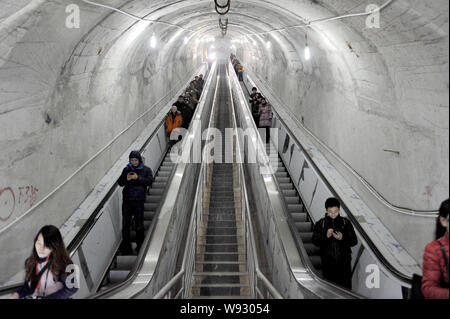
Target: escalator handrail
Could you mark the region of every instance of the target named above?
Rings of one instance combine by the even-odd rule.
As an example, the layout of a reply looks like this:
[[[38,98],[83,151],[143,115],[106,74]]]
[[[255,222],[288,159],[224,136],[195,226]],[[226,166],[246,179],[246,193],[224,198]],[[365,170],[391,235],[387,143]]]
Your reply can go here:
[[[152,221],[152,225],[148,232],[135,264],[129,274],[126,280],[115,285],[101,292],[95,294],[90,297],[92,299],[96,299],[104,297],[108,295],[113,295],[118,293],[130,285],[137,277],[142,267],[145,260],[144,256],[146,255],[153,233],[156,223]],[[207,90],[204,90],[201,96],[192,119],[197,119],[198,116],[203,110],[207,93],[206,95]],[[158,217],[169,192],[170,188],[166,186],[156,213],[153,220],[156,221]],[[214,74],[209,69],[204,88],[208,88]],[[168,179],[167,185],[169,186],[175,174],[179,163],[176,163]],[[189,140],[190,139],[183,139],[181,149],[184,149]],[[189,132],[185,135],[188,137],[193,129],[192,122],[189,128]],[[158,268],[160,259],[158,256],[158,262],[154,269]],[[133,296],[134,297],[142,291],[136,291]],[[148,284],[150,284],[153,278],[153,274],[151,274],[152,277]],[[168,236],[167,232],[165,236]]]
[[[316,172],[320,175],[321,181],[325,183],[334,196],[339,199],[341,203],[341,207],[347,212],[347,216],[350,220],[376,257],[381,264],[391,273],[399,280],[404,283],[408,285],[412,285],[412,278],[407,276],[397,269],[386,259],[373,242],[359,223],[345,203],[335,191],[322,172],[317,166],[308,153],[309,152],[304,151],[303,153]],[[306,150],[297,138],[286,124],[284,120],[280,117],[274,106],[272,104],[272,111],[277,114],[277,119],[282,122],[284,126],[290,135],[291,138],[304,150]],[[310,216],[309,208],[305,206],[305,207],[308,212]]]

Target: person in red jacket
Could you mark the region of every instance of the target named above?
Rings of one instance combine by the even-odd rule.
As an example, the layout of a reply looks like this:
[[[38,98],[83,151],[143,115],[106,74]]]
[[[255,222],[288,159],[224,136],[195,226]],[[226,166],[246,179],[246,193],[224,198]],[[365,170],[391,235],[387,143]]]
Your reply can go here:
[[[436,240],[428,244],[425,248],[423,259],[422,293],[426,299],[449,299],[449,270],[448,266],[449,252],[449,199],[446,199],[441,205],[437,222],[436,233]]]

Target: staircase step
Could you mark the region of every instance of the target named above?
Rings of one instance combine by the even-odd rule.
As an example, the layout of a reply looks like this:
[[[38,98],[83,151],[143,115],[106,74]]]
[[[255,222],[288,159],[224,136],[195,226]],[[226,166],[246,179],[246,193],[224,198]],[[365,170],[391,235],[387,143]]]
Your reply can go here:
[[[249,289],[249,286],[245,286],[238,284],[204,284],[206,285],[196,286],[192,286],[195,288],[199,287],[200,289],[200,294],[204,296],[225,295],[235,296],[239,296],[241,292],[241,289],[244,288]]]
[[[239,272],[239,267],[241,264],[237,262],[219,263],[204,263],[197,262],[199,268],[196,268],[204,271],[202,272]]]
[[[205,251],[208,252],[237,252],[238,250],[238,244],[228,243],[226,244],[200,244],[198,245],[205,246]]]
[[[207,235],[236,235],[237,233],[237,228],[233,227],[208,227],[207,231]]]
[[[238,242],[238,237],[242,237],[243,236],[229,235],[207,235],[205,236],[201,236],[199,237],[204,238],[207,244],[220,244],[220,243],[224,244],[231,243],[233,244]]]
[[[210,207],[209,216],[210,217],[216,217],[220,219],[221,218],[220,216],[228,217],[224,219],[232,219],[235,215],[236,211],[235,208],[218,208]]]
[[[237,252],[235,253],[214,253],[208,252],[203,255],[204,261],[202,262],[197,262],[200,263],[205,263],[212,262],[216,263],[225,262],[238,262],[239,258],[239,254]]]
[[[214,227],[212,228],[223,227],[236,227],[236,223],[235,219],[231,220],[224,220],[216,219],[212,218],[214,219],[208,219],[208,227]]]
[[[247,275],[246,273],[232,272],[227,273],[221,272],[212,272],[208,273],[194,273],[194,285],[217,284],[241,284],[241,276]]]

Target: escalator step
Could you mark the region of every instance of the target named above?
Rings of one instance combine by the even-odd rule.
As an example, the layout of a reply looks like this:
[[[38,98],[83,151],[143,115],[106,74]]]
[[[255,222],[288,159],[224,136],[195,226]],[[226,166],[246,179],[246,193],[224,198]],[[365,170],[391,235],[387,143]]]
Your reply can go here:
[[[299,234],[303,243],[312,243],[313,232],[300,232]]]
[[[124,281],[128,275],[130,271],[128,270],[111,270],[109,273],[110,284],[116,284]]]
[[[296,190],[294,189],[283,189],[282,192],[284,196],[288,196],[292,197],[293,196],[297,196]]]
[[[292,183],[281,183],[279,184],[281,189],[284,190],[294,189],[294,187]]]
[[[320,256],[320,248],[311,243],[304,243],[304,246],[309,256],[314,255]]]
[[[159,176],[159,175],[155,178],[155,182],[162,183],[160,182],[167,183],[169,178],[168,176]]]
[[[161,195],[149,195],[151,196],[146,196],[146,203],[159,203],[162,197]]]
[[[294,222],[301,222],[303,223],[307,221],[307,214],[305,213],[291,213],[292,219],[293,217]]]
[[[314,256],[309,256],[310,260],[314,267],[314,268],[319,269],[323,268],[321,266],[321,257],[317,255],[312,255]]]
[[[300,200],[299,197],[295,196],[291,196],[289,197],[285,197],[285,200],[288,205],[293,205],[300,204]]]
[[[164,192],[164,189],[160,188],[157,189],[151,188],[149,193],[151,197],[152,196],[162,196]]]
[[[289,212],[303,212],[303,205],[299,204],[289,204],[288,207]]]
[[[290,183],[291,181],[289,177],[279,178],[277,177],[279,183],[281,184]]]
[[[155,216],[156,212],[154,211],[144,211],[144,221],[152,221]]]
[[[169,177],[171,173],[171,171],[167,170],[163,170],[165,171],[159,171],[156,177],[158,178],[161,177]]]
[[[114,270],[131,270],[137,259],[137,256],[117,256],[116,259],[116,266]]]
[[[309,222],[296,222],[295,224],[298,231],[302,233],[303,232],[311,232],[312,228],[312,224]]]
[[[166,187],[167,183],[165,182],[154,182],[152,186],[152,189],[164,189]]]
[[[159,205],[159,203],[144,203],[144,209],[147,211],[156,211]]]

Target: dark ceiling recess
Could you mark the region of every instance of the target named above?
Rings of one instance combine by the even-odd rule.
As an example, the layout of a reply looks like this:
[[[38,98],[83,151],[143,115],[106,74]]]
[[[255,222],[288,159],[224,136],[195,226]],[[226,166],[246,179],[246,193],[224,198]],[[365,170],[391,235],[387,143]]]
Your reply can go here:
[[[222,18],[219,18],[219,25],[221,29],[222,34],[223,38],[225,36],[227,32],[228,22],[228,18],[225,19],[225,23],[222,23]]]
[[[229,12],[231,4],[231,0],[227,0],[226,4],[221,5],[221,4],[218,3],[218,0],[214,0],[215,5],[215,9],[218,14],[222,16],[227,14]],[[226,18],[225,23],[222,22],[222,18],[220,16],[219,21],[219,26],[221,30],[222,37],[226,37],[225,36],[227,33],[228,22],[228,18]]]
[[[232,0],[228,0],[226,4],[224,5],[220,5],[218,2],[218,0],[214,0],[215,4],[215,8],[217,13],[220,15],[224,15],[228,13],[230,9],[231,1]],[[224,9],[225,9],[225,11],[221,11]],[[220,9],[222,10],[219,10]]]

